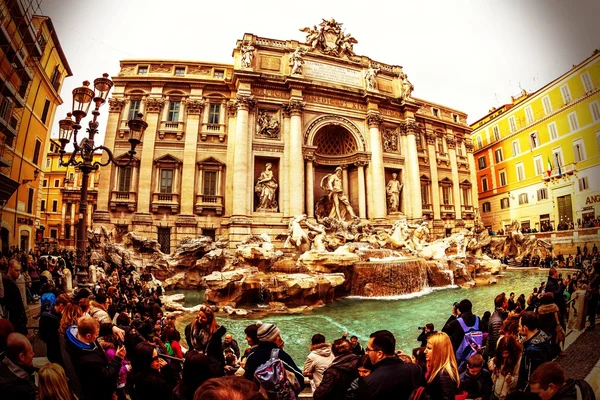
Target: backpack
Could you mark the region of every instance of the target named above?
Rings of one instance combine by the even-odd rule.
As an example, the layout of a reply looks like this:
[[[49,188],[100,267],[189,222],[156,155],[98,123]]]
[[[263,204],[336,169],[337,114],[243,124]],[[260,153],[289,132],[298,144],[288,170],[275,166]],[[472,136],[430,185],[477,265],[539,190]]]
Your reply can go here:
[[[276,348],[271,351],[270,359],[255,370],[254,377],[259,383],[262,393],[270,400],[297,400],[296,394],[300,389],[300,385],[294,373],[285,370],[287,365],[283,360],[279,359],[279,349]]]
[[[459,370],[465,367],[468,360],[473,354],[480,353],[482,349],[483,339],[483,334],[480,328],[480,320],[478,316],[476,319],[475,324],[468,328],[462,318],[456,318],[465,334],[462,342],[456,352],[456,357]]]

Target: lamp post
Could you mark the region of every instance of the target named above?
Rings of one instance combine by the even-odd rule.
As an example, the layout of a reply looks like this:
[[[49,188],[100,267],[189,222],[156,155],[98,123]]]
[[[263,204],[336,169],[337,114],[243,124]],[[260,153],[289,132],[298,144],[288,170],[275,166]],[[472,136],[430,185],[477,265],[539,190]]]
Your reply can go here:
[[[60,165],[65,166],[73,166],[79,169],[82,174],[77,247],[77,258],[76,262],[79,285],[86,285],[88,277],[87,242],[87,200],[89,176],[90,172],[97,170],[102,166],[106,166],[112,163],[120,167],[130,166],[136,153],[135,148],[141,141],[144,132],[148,125],[142,118],[143,114],[137,114],[135,118],[128,121],[130,150],[128,151],[129,159],[125,162],[120,162],[115,159],[111,150],[102,145],[95,147],[94,137],[98,132],[98,123],[97,119],[100,114],[99,109],[106,101],[113,83],[105,72],[103,76],[94,80],[94,91],[89,87],[90,81],[84,81],[82,86],[73,90],[73,103],[72,112],[67,114],[66,118],[59,121]],[[81,120],[86,117],[92,102],[96,105],[92,112],[93,118],[86,130],[89,136],[82,138],[78,144],[77,135],[81,127]],[[94,153],[98,150],[105,151],[108,157],[106,162],[98,161],[93,161]],[[63,157],[66,152],[65,147],[72,141],[74,148],[68,160],[64,162]]]

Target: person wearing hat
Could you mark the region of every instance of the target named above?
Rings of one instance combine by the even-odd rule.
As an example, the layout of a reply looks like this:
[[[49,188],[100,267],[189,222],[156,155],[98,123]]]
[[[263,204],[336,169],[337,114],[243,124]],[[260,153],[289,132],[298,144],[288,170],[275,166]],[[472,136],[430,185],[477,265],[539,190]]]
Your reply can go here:
[[[255,382],[254,375],[257,368],[269,360],[271,356],[271,351],[276,348],[280,348],[278,356],[284,363],[286,369],[294,374],[300,384],[300,393],[304,388],[304,378],[302,372],[298,367],[290,355],[283,350],[284,342],[281,337],[279,328],[274,324],[257,322],[258,329],[257,334],[259,341],[258,346],[252,349],[246,360],[244,377]]]
[[[472,313],[472,305],[471,301],[467,299],[463,299],[456,307],[457,318],[448,323],[444,327],[442,331],[450,337],[455,352],[456,352],[464,338],[465,333],[458,319],[462,318],[467,327],[472,327],[478,319],[478,317]]]

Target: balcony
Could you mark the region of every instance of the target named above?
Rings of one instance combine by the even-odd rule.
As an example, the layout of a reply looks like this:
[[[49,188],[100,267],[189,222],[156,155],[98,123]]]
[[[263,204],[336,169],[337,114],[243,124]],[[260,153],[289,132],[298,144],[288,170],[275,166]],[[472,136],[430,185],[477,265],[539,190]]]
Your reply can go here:
[[[461,205],[461,212],[463,217],[469,216],[467,217],[472,217],[474,212],[474,209],[472,205]]]
[[[153,193],[151,207],[154,213],[158,212],[159,208],[170,208],[171,213],[175,214],[179,213],[180,206],[179,201],[179,194],[175,193]]]
[[[226,128],[225,124],[216,124],[206,123],[202,125],[200,135],[201,140],[204,141],[206,140],[208,136],[218,136],[220,142],[223,142],[226,132]]]
[[[111,195],[110,206],[111,211],[116,211],[119,206],[126,207],[128,212],[135,212],[137,209],[137,193],[128,191],[112,191]]]
[[[166,135],[174,135],[177,140],[181,140],[183,136],[185,128],[185,123],[181,121],[161,121],[160,126],[158,131],[158,135],[161,140],[164,139]]]
[[[563,177],[566,177],[573,174],[577,172],[576,163],[570,163],[560,167],[560,170],[558,167],[552,169],[550,176],[546,172],[542,174],[542,178],[544,182],[554,181]]]
[[[213,195],[196,195],[196,199],[195,210],[196,214],[202,214],[203,210],[210,209],[215,210],[216,214],[220,216],[223,212],[223,196]]]
[[[46,44],[40,34],[38,39],[38,32],[30,22],[31,18],[27,10],[24,9],[25,3],[17,0],[15,0],[6,2],[12,16],[13,20],[18,21],[25,19],[28,23],[19,23],[18,28],[23,39],[23,40],[28,46],[30,54],[37,58],[41,57],[43,55],[43,51]]]
[[[441,212],[449,212],[454,213],[455,210],[454,205],[444,204],[440,205]]]

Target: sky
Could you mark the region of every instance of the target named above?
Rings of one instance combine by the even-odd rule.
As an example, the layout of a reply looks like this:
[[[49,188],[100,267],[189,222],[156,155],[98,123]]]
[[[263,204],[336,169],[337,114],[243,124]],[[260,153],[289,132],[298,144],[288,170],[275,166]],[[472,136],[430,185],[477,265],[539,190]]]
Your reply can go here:
[[[354,47],[355,53],[391,65],[401,65],[415,87],[413,96],[461,110],[469,115],[468,122],[472,123],[485,115],[489,109],[507,103],[524,89],[530,92],[539,89],[591,55],[593,50],[600,47],[600,24],[595,20],[600,13],[600,0],[473,0],[353,1],[308,0],[293,2],[267,0],[218,2],[201,0],[111,0],[93,1],[71,0],[42,0],[40,13],[51,17],[74,76],[65,79],[61,94],[65,103],[57,109],[52,137],[58,136],[58,120],[65,117],[71,106],[71,91],[85,80],[92,81],[106,72],[112,76],[118,75],[120,59],[174,59],[233,63],[232,54],[236,42],[245,32],[272,39],[305,41],[305,34],[298,29],[317,24],[324,18],[334,18],[359,41]],[[103,137],[107,115],[107,106],[101,110],[98,145]]]

